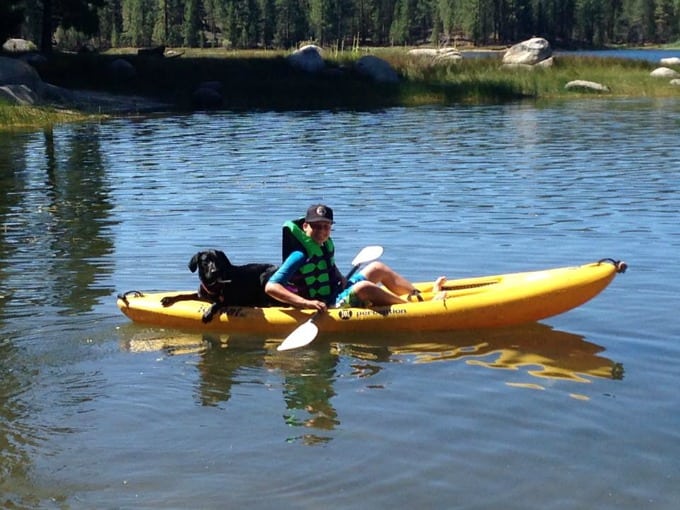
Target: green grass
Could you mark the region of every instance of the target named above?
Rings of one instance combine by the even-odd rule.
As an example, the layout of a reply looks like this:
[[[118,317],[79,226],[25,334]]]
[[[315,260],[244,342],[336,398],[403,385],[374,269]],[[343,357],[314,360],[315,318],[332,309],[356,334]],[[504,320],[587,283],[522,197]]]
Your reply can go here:
[[[191,93],[202,81],[220,81],[226,108],[283,110],[304,109],[373,109],[393,106],[446,105],[461,103],[495,103],[526,99],[554,99],[602,96],[592,92],[573,92],[565,89],[566,82],[577,79],[598,82],[610,88],[609,97],[680,97],[680,87],[670,85],[670,80],[650,77],[650,73],[656,65],[648,62],[608,58],[580,57],[557,57],[553,67],[509,70],[502,67],[500,58],[471,58],[455,63],[433,65],[426,59],[409,56],[405,48],[374,48],[369,52],[388,61],[404,79],[397,85],[377,85],[351,71],[353,62],[369,51],[326,51],[324,55],[329,71],[320,75],[312,76],[292,70],[285,59],[287,51],[237,51],[217,49],[184,49],[180,58],[140,58],[133,49],[104,53],[80,55],[55,53],[39,71],[45,81],[64,87],[149,96],[169,102],[181,110],[191,110]],[[0,124],[18,126],[78,120],[78,113],[39,108],[0,106]],[[111,61],[123,57],[135,66],[138,75],[132,80],[117,79],[109,72]]]
[[[610,91],[607,95],[611,97],[680,97],[680,88],[670,84],[670,80],[651,77],[650,73],[657,66],[649,62],[609,58],[581,57],[560,57],[555,59],[553,67],[526,69],[505,69],[500,64],[500,59],[470,59],[454,64],[435,66],[428,66],[413,60],[403,60],[393,63],[407,77],[411,97],[418,94],[419,89],[426,97],[429,92],[440,91],[433,97],[439,97],[442,104],[452,100],[493,102],[523,98],[541,99],[595,96],[601,95],[593,92],[576,92],[565,89],[565,85],[571,80],[585,80],[600,83],[609,87]]]
[[[40,127],[69,122],[78,122],[93,119],[93,116],[80,112],[44,107],[24,106],[9,104],[6,101],[0,100],[0,130],[5,130]]]

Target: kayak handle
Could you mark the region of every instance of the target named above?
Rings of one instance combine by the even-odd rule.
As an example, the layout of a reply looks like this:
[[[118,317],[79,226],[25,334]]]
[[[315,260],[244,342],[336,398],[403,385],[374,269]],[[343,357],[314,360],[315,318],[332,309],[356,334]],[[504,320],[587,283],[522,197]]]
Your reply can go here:
[[[136,297],[142,297],[143,293],[140,291],[135,290],[131,290],[125,292],[121,294],[119,293],[116,297],[121,300],[126,304],[124,305],[129,306],[129,301],[128,303],[127,297],[129,294],[133,294],[135,298]]]
[[[625,273],[628,267],[627,263],[623,261],[610,258],[606,258],[599,260],[598,263],[609,262],[613,264],[616,269],[617,273]]]

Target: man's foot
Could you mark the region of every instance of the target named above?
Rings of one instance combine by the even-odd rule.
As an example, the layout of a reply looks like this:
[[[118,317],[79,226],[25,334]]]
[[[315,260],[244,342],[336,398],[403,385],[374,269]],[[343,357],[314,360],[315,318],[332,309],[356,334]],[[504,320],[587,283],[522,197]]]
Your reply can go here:
[[[446,276],[439,276],[435,281],[433,287],[433,291],[434,295],[432,299],[435,300],[442,300],[446,298],[446,292],[442,290],[447,280]]]

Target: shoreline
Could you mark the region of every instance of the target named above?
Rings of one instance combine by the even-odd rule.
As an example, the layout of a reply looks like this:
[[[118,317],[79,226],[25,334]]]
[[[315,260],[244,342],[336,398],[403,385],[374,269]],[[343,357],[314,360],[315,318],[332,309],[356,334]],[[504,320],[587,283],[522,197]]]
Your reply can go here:
[[[539,69],[503,69],[496,58],[471,58],[456,62],[437,63],[408,55],[403,49],[389,48],[375,51],[375,55],[388,62],[401,78],[395,84],[379,84],[352,73],[351,66],[362,54],[347,52],[324,58],[327,68],[324,72],[313,75],[292,70],[284,54],[267,51],[224,52],[193,50],[180,58],[145,58],[131,53],[93,54],[82,55],[57,53],[37,67],[48,91],[42,104],[17,106],[0,102],[0,130],[39,127],[56,123],[145,114],[213,110],[234,110],[369,109],[403,106],[467,104],[578,97],[604,97],[601,93],[590,91],[566,91],[564,85],[572,78],[609,84],[608,97],[679,97],[680,88],[648,75],[656,64],[640,60],[575,56],[558,57],[553,66]],[[213,105],[196,104],[194,91],[206,82],[219,89],[224,100]],[[112,76],[108,71],[112,62],[123,59],[130,64],[137,74],[132,78]],[[461,48],[461,52],[503,54],[505,48]],[[647,47],[640,51],[665,49]]]

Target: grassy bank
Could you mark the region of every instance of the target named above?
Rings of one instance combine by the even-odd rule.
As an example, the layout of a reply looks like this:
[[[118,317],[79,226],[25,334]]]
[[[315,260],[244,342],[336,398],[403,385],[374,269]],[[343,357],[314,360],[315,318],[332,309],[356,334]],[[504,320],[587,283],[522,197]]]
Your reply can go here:
[[[7,129],[20,129],[47,126],[69,122],[76,122],[95,119],[102,117],[77,111],[56,109],[51,107],[39,107],[11,105],[0,99],[0,130]]]
[[[583,97],[597,94],[565,90],[565,84],[574,79],[594,81],[608,86],[612,97],[680,97],[680,87],[670,85],[670,80],[650,77],[650,72],[657,64],[641,61],[580,57],[558,57],[552,67],[508,70],[501,67],[500,52],[498,58],[467,58],[462,61],[434,65],[427,59],[409,56],[404,48],[384,49],[376,48],[371,53],[388,61],[404,79],[397,85],[377,85],[352,71],[353,64],[364,52],[327,52],[325,56],[328,70],[320,75],[309,75],[295,71],[287,63],[284,52],[268,51],[232,51],[223,49],[185,50],[180,58],[153,58],[137,56],[135,50],[121,50],[104,54],[56,54],[38,69],[44,81],[71,89],[88,89],[102,92],[143,95],[164,101],[181,110],[192,109],[192,93],[200,83],[209,81],[221,83],[225,108],[282,110],[301,109],[364,109],[431,104],[488,103],[528,99]],[[49,110],[0,106],[0,123],[14,125],[30,123],[59,122],[73,118],[70,113]],[[122,57],[134,66],[137,75],[128,78],[111,72],[111,62]]]
[[[518,98],[553,99],[560,98],[598,96],[595,92],[576,92],[565,89],[565,85],[572,80],[586,80],[606,85],[610,90],[608,97],[680,97],[680,87],[671,85],[670,80],[651,77],[650,73],[656,66],[644,61],[581,57],[556,58],[553,67],[526,69],[504,69],[493,59],[466,60],[453,67],[426,67],[410,65],[401,66],[408,78],[407,87],[411,91],[408,95],[413,101],[428,95],[442,104],[452,100],[474,101],[478,102],[510,100]]]
[[[375,48],[369,52],[386,60],[404,79],[399,86],[382,86],[374,84],[351,71],[353,63],[365,52],[325,52],[328,73],[312,76],[294,71],[285,60],[285,53],[272,51],[231,51],[223,49],[187,50],[180,59],[143,59],[132,53],[110,54],[81,59],[81,64],[74,66],[73,56],[63,56],[63,60],[54,62],[54,67],[47,80],[62,80],[64,87],[87,83],[94,89],[156,95],[180,106],[187,106],[187,100],[198,84],[205,81],[220,81],[223,85],[228,108],[283,108],[354,107],[363,108],[430,103],[443,104],[462,102],[491,102],[530,98],[549,98],[575,95],[563,87],[568,82],[577,78],[606,84],[614,96],[664,97],[678,95],[678,88],[670,85],[669,80],[654,78],[648,75],[658,65],[647,62],[617,59],[579,57],[558,57],[553,67],[510,70],[501,68],[501,51],[496,58],[468,58],[456,63],[432,65],[427,59],[410,56],[404,48]],[[112,59],[122,57],[130,61],[139,72],[135,82],[114,84],[107,78],[106,67]]]

